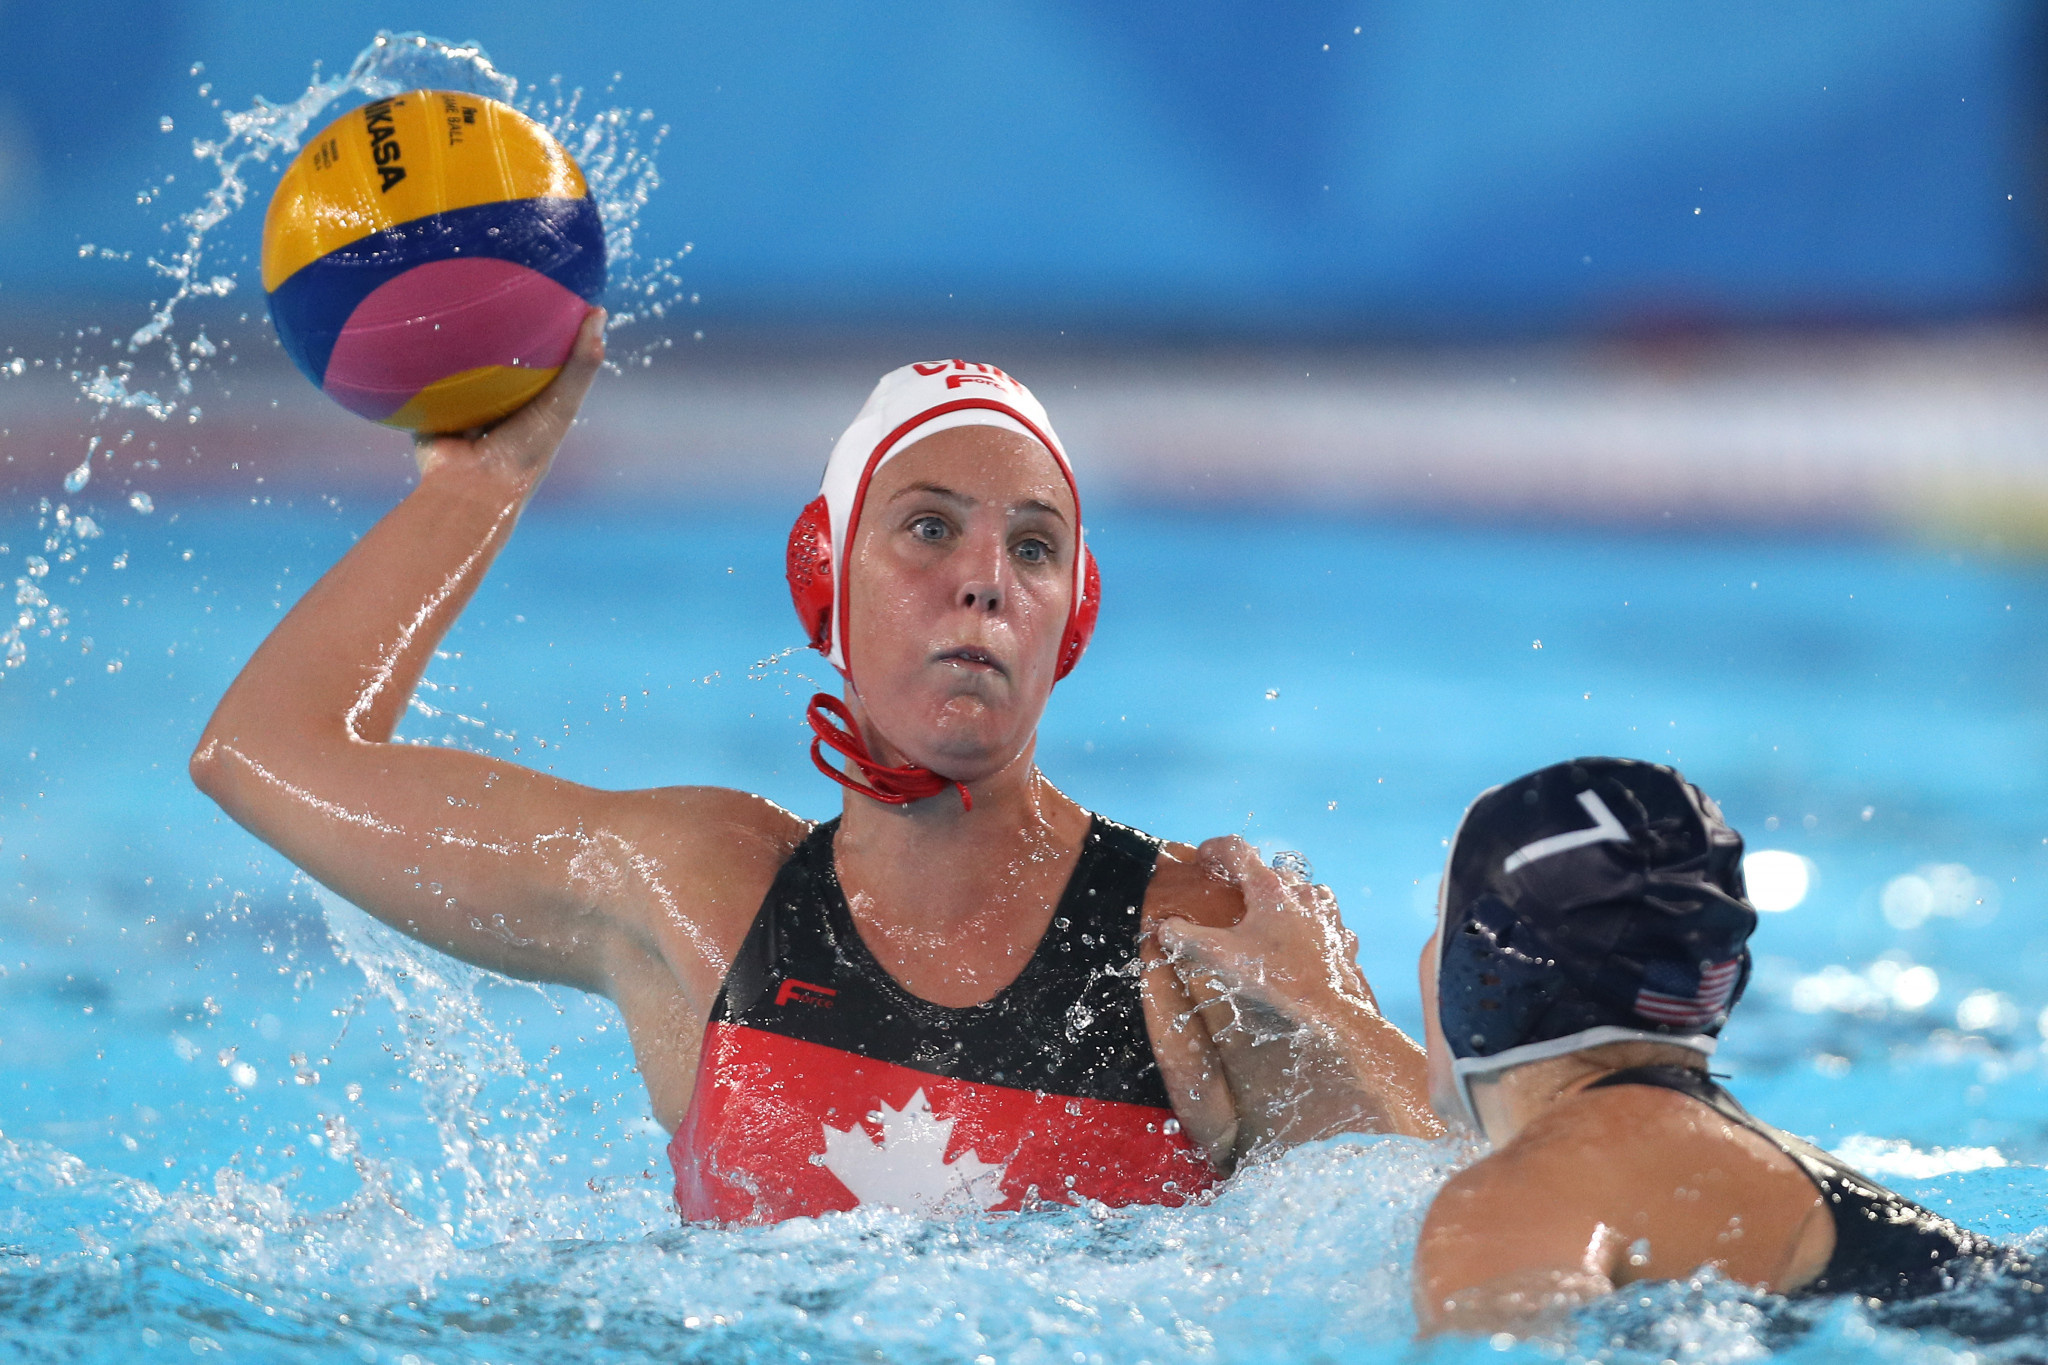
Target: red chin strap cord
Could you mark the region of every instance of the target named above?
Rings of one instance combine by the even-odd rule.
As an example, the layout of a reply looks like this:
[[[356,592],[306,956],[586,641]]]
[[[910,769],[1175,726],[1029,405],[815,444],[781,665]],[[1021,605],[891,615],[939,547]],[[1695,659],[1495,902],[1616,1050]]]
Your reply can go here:
[[[872,757],[860,736],[851,713],[842,700],[824,692],[813,695],[805,716],[815,735],[810,752],[816,768],[843,787],[889,805],[902,805],[942,793],[949,786],[957,788],[965,810],[972,811],[971,795],[965,785],[945,778],[915,763],[896,767],[881,764]],[[822,755],[821,746],[830,747],[860,773],[859,778],[833,768]]]

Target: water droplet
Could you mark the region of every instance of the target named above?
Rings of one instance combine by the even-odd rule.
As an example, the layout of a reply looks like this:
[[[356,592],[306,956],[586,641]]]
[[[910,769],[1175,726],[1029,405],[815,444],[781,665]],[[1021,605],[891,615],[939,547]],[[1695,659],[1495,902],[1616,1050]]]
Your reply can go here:
[[[89,457],[64,477],[63,485],[67,493],[78,493],[89,483],[92,471]]]
[[[1279,850],[1270,858],[1269,865],[1277,872],[1290,873],[1304,881],[1312,881],[1313,873],[1312,865],[1303,853],[1293,850]]]
[[[140,490],[130,493],[129,506],[140,514],[147,515],[153,512],[154,508],[153,500],[149,494]]]

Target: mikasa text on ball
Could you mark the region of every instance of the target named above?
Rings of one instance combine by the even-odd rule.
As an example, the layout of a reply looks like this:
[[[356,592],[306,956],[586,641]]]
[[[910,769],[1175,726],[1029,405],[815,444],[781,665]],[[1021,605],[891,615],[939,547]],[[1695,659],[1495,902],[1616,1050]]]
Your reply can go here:
[[[460,431],[497,421],[539,393],[566,360],[587,307],[601,297],[605,282],[605,249],[598,207],[578,166],[546,130],[506,104],[471,94],[421,89],[372,102],[335,120],[306,143],[274,192],[264,224],[262,275],[273,322],[287,354],[317,386],[352,412],[397,428],[433,432]]]

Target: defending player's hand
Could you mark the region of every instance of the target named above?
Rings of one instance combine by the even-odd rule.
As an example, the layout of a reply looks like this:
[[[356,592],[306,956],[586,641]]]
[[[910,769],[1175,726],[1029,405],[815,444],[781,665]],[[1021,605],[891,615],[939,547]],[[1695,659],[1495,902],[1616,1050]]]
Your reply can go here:
[[[1442,1131],[1427,1103],[1422,1051],[1382,1017],[1356,958],[1358,939],[1344,926],[1332,891],[1292,871],[1270,868],[1243,839],[1233,836],[1203,843],[1200,856],[1214,875],[1241,888],[1246,912],[1233,927],[1202,926],[1185,919],[1167,920],[1159,930],[1160,941],[1208,1024],[1240,1114],[1257,1117],[1240,1129],[1236,1151],[1240,1157],[1261,1147],[1304,1142],[1342,1132],[1387,1132],[1433,1137]]]
[[[1311,883],[1292,869],[1275,870],[1240,836],[1211,839],[1200,847],[1200,857],[1213,874],[1242,890],[1246,914],[1235,926],[1201,926],[1187,920],[1171,920],[1161,927],[1161,942],[1186,977],[1234,1001],[1241,1025],[1257,1017],[1272,1018],[1294,1028],[1318,1023],[1333,1011],[1376,1010],[1375,998],[1355,960],[1359,942],[1342,921],[1334,894],[1324,885]]]

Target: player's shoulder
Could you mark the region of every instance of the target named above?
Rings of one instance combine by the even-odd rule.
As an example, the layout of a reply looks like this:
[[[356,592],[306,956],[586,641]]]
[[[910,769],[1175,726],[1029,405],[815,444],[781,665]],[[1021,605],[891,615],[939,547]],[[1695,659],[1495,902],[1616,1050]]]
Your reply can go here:
[[[1582,1088],[1547,1106],[1487,1162],[1490,1170],[1483,1178],[1524,1187],[1588,1193],[1608,1189],[1661,1188],[1673,1182],[1684,1186],[1702,1171],[1718,1171],[1735,1180],[1797,1178],[1796,1166],[1767,1137],[1687,1094],[1658,1086],[1620,1085]]]
[[[1685,1119],[1655,1097],[1611,1097],[1595,1091],[1589,1103],[1579,1104],[1576,1097],[1549,1105],[1510,1139],[1448,1178],[1429,1215],[1431,1223],[1483,1226],[1509,1209],[1524,1218],[1556,1219],[1575,1212],[1604,1210],[1615,1193],[1627,1194],[1675,1156],[1682,1164],[1688,1159],[1674,1150],[1672,1140],[1686,1137]]]
[[[613,793],[608,804],[612,818],[631,831],[637,842],[652,846],[663,845],[696,854],[748,861],[766,858],[780,864],[814,828],[815,824],[756,794],[715,786],[674,786]]]
[[[1630,1238],[1646,1238],[1652,1250],[1644,1275],[1658,1279],[1709,1263],[1721,1264],[1735,1277],[1776,1285],[1801,1283],[1819,1271],[1832,1247],[1821,1195],[1803,1169],[1769,1134],[1681,1092],[1648,1084],[1582,1088],[1555,1101],[1496,1152],[1452,1179],[1429,1219],[1447,1235],[1481,1235],[1504,1220],[1577,1232],[1594,1225],[1627,1230]]]
[[[1619,1145],[1630,1136],[1641,1153],[1652,1156],[1667,1143],[1687,1146],[1739,1143],[1746,1146],[1758,1136],[1751,1129],[1687,1092],[1653,1084],[1586,1085],[1561,1097],[1523,1131],[1517,1142],[1527,1141],[1533,1151],[1582,1146],[1589,1140]]]
[[[1730,1123],[1722,1114],[1688,1095],[1658,1085],[1589,1086],[1559,1097],[1526,1125],[1502,1153],[1529,1167],[1583,1163],[1611,1172],[1667,1157],[1682,1149],[1726,1139]]]
[[[637,926],[643,946],[658,947],[679,924],[688,923],[693,944],[704,934],[727,956],[745,931],[780,870],[815,825],[761,797],[732,789],[694,785],[607,793],[595,813],[574,836],[588,847],[589,877],[622,893],[614,898],[627,923]]]

